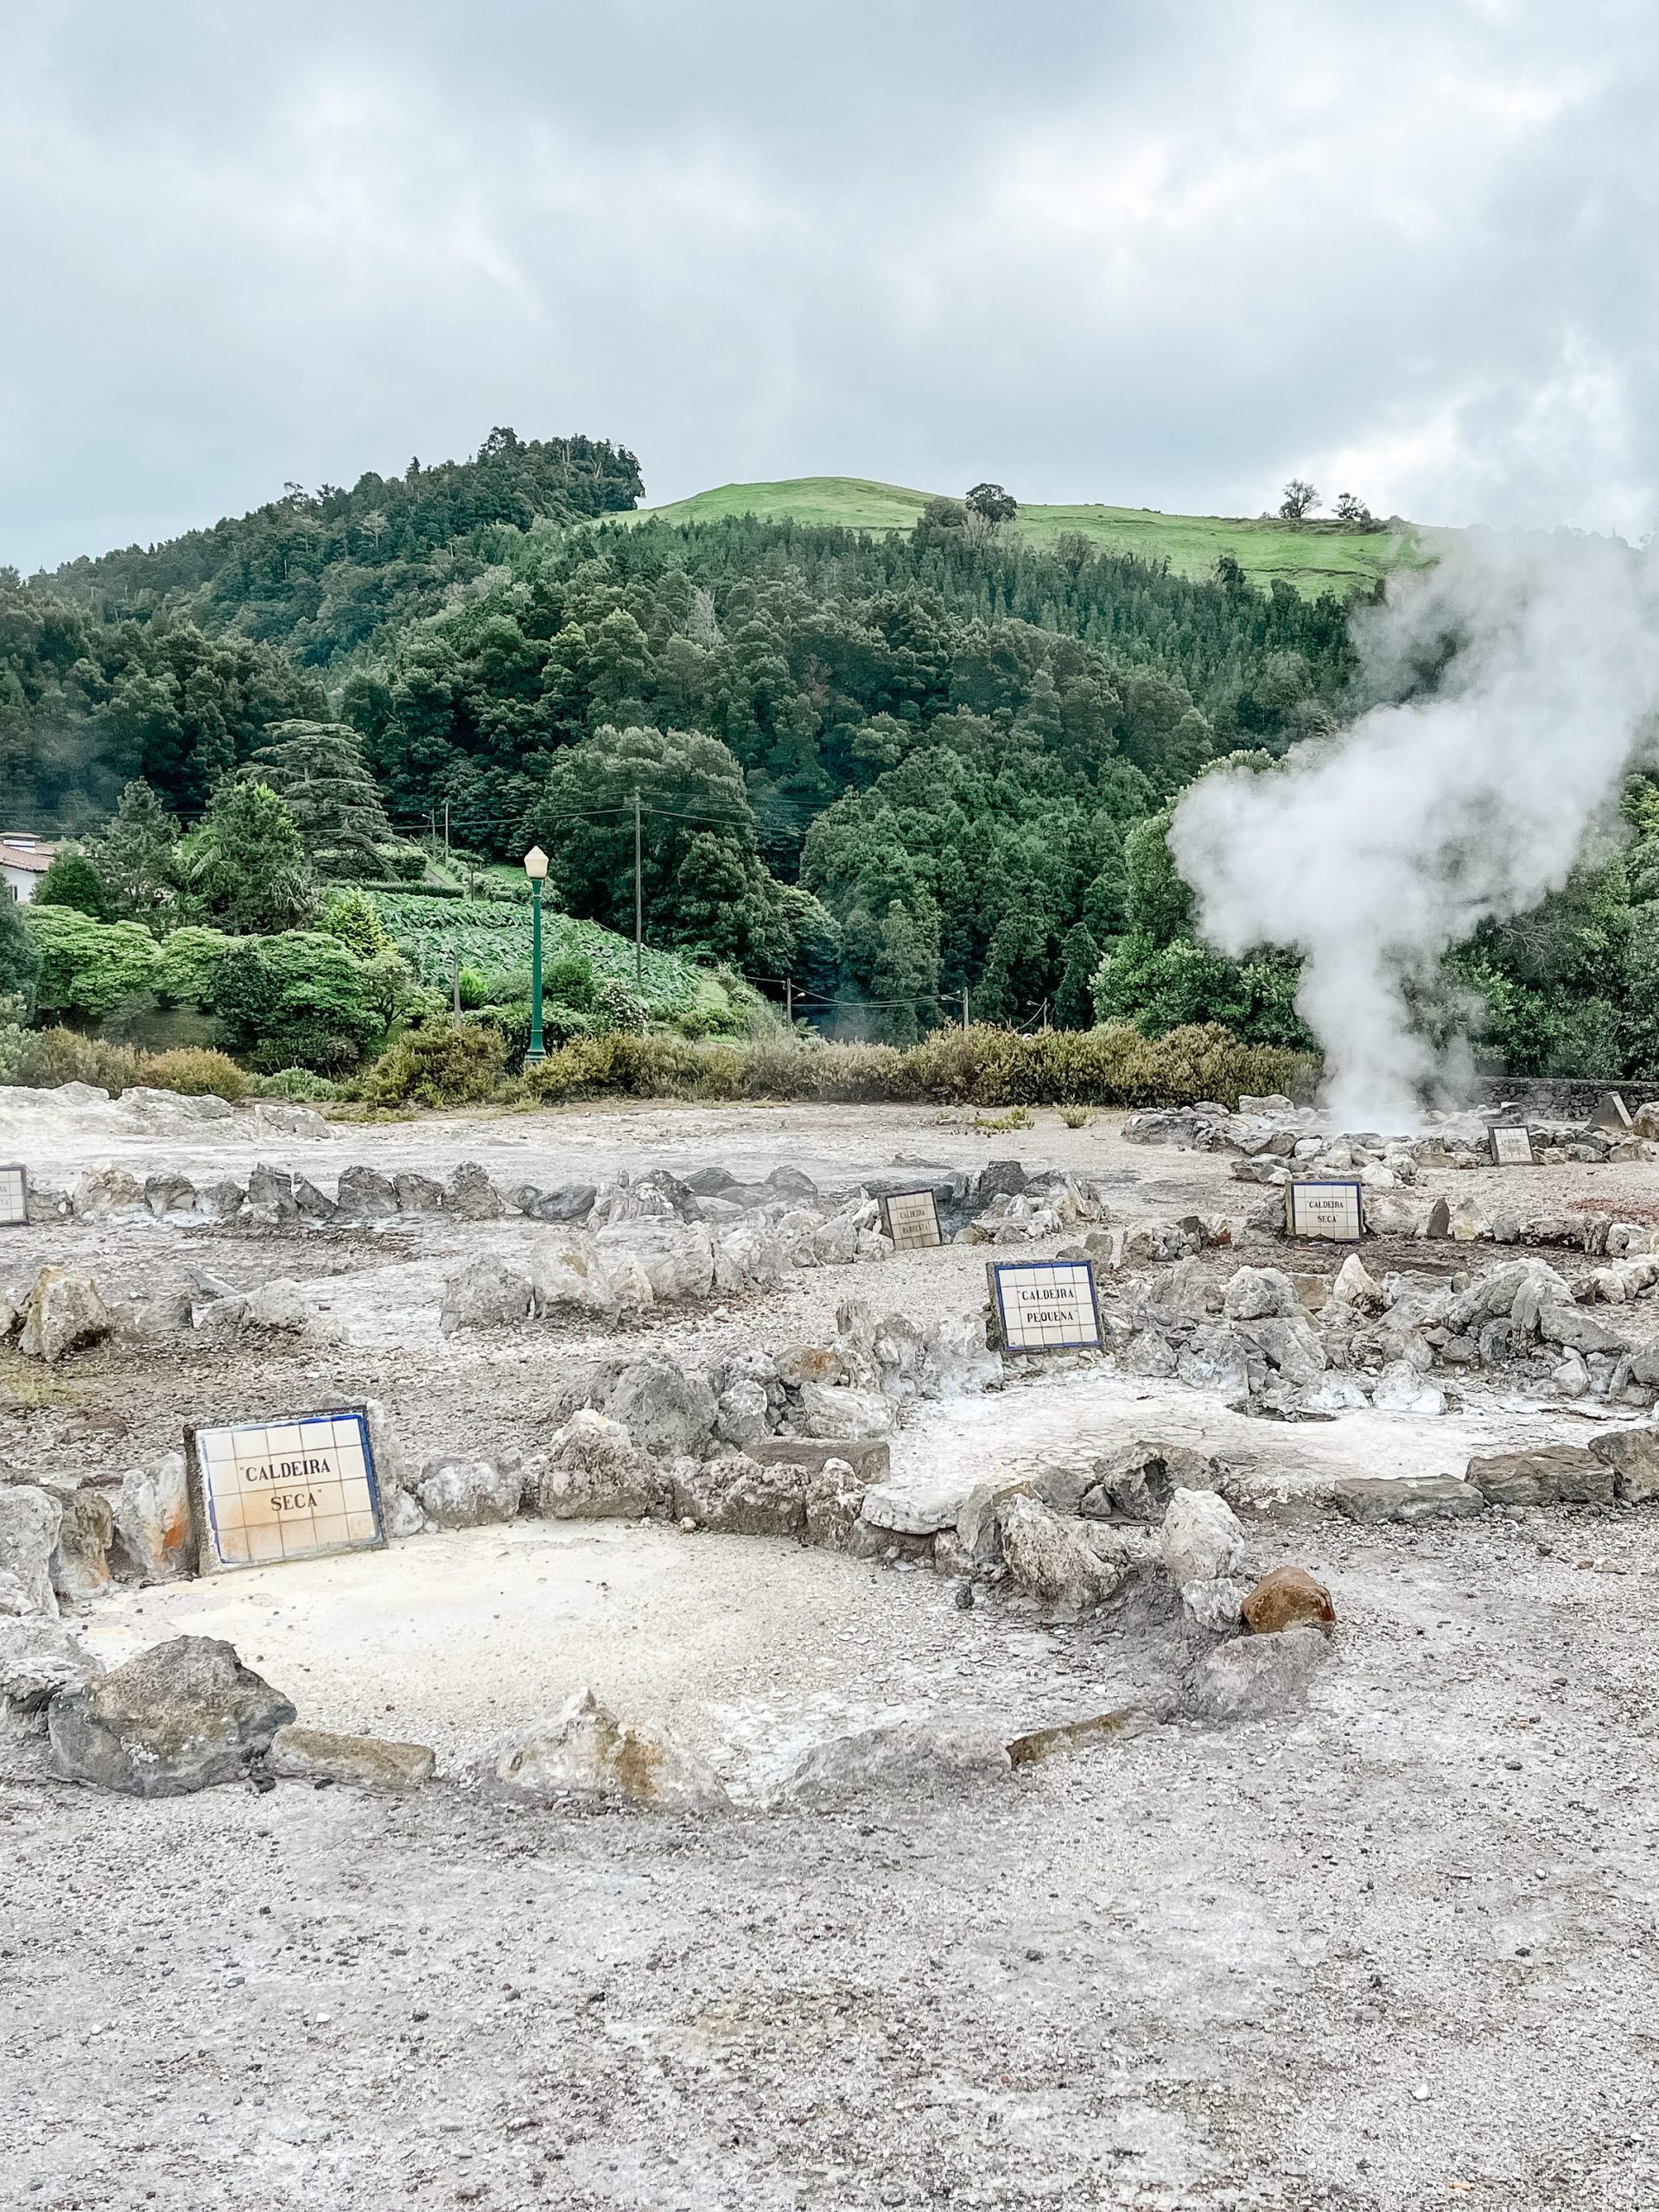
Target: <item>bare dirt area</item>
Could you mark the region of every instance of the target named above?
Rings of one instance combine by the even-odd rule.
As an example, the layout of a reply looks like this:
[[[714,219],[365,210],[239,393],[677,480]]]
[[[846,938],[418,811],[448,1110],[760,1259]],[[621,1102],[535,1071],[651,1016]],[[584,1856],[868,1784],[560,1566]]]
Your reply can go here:
[[[518,1215],[220,1226],[124,1211],[0,1230],[0,1284],[16,1294],[48,1263],[89,1273],[118,1315],[115,1332],[54,1361],[0,1352],[0,1486],[104,1484],[177,1448],[184,1427],[376,1400],[410,1460],[534,1461],[583,1366],[658,1354],[684,1373],[791,1373],[791,1348],[848,1346],[849,1300],[935,1331],[982,1306],[987,1259],[1043,1258],[1141,1223],[1205,1217],[1185,1257],[1151,1262],[1120,1242],[1100,1269],[1115,1347],[1100,1358],[1011,1363],[998,1389],[907,1376],[888,1439],[894,1509],[861,1551],[682,1525],[679,1512],[427,1526],[385,1549],[64,1596],[63,1621],[105,1669],[175,1637],[223,1638],[315,1729],[430,1745],[437,1777],[401,1796],[268,1776],[148,1801],[61,1779],[35,1732],[0,1736],[0,2202],[45,2207],[559,2206],[589,2212],[1047,2204],[1223,2208],[1630,2207],[1659,2204],[1659,2132],[1641,2088],[1659,2043],[1659,1790],[1654,1780],[1659,1503],[1488,1503],[1465,1517],[1351,1521],[1334,1508],[1352,1478],[1461,1478],[1473,1455],[1573,1444],[1649,1417],[1610,1351],[1578,1395],[1553,1389],[1544,1363],[1420,1367],[1445,1410],[1393,1410],[1381,1389],[1329,1414],[1188,1377],[1240,1265],[1335,1281],[1344,1252],[1252,1233],[1227,1154],[1127,1142],[1118,1116],[988,1135],[925,1109],[627,1107],[353,1125],[125,1124],[92,1107],[4,1120],[0,1147],[66,1187],[89,1170],[246,1178],[257,1162],[328,1187],[342,1164],[440,1179],[475,1160],[499,1190],[726,1169],[746,1188],[785,1166],[811,1178],[828,1212],[876,1175],[971,1175],[1007,1158],[1088,1185],[1111,1222],[1066,1221],[1025,1243],[977,1242],[807,1266],[706,1296],[445,1328],[456,1273],[506,1263],[546,1231]],[[1141,1574],[1087,1605],[1044,1599],[969,1556],[939,1573],[923,1554],[967,1524],[910,1508],[1096,1461],[1149,1437],[1223,1469],[1242,1533],[1241,1580],[1294,1561],[1328,1587],[1339,1624],[1309,1673],[1257,1715],[1217,1719],[1191,1691],[1212,1649],[1170,1586]],[[725,1802],[697,1813],[513,1802],[480,1783],[492,1753],[582,1689],[706,1764]],[[1027,1762],[899,1780],[810,1810],[781,1789],[804,1745],[895,1726],[1007,1743],[1112,1714],[1115,1725]],[[1640,1220],[1659,1170],[1627,1160],[1422,1173],[1422,1198],[1565,1212],[1575,1195]],[[1506,1253],[1402,1236],[1367,1243],[1366,1268],[1410,1274],[1416,1319]],[[306,1325],[216,1327],[213,1315],[277,1284],[302,1287]],[[806,1432],[797,1387],[767,1417]]]

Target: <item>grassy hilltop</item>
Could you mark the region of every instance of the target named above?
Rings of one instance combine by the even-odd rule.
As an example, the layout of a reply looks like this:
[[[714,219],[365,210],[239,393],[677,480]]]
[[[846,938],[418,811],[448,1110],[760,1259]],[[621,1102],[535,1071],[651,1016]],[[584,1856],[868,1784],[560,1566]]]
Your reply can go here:
[[[1209,576],[1222,552],[1230,550],[1258,587],[1281,579],[1306,594],[1367,588],[1395,568],[1423,564],[1429,554],[1421,535],[1414,529],[1364,532],[1330,520],[1289,524],[1279,520],[1168,514],[1157,511],[1084,504],[1020,505],[1014,534],[1037,547],[1051,547],[1063,535],[1078,535],[1104,549],[1166,562],[1172,574],[1193,578]],[[710,522],[742,515],[877,531],[908,531],[931,494],[907,487],[849,477],[815,477],[784,481],[727,485],[618,519],[654,518],[684,523]]]

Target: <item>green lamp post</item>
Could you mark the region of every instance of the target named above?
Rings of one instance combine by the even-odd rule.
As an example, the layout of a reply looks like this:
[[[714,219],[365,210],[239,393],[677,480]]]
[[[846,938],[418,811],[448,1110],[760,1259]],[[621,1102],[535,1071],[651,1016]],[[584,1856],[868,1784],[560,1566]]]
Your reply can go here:
[[[525,1058],[526,1067],[540,1062],[545,1058],[543,1034],[543,974],[542,892],[549,865],[548,856],[539,846],[533,846],[523,861],[532,890],[532,1004],[531,1038]]]

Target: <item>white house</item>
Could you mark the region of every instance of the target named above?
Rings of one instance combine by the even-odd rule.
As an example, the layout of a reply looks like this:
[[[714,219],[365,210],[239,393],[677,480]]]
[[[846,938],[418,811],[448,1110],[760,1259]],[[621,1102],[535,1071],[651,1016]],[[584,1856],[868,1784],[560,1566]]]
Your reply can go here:
[[[31,901],[41,877],[44,874],[59,849],[44,838],[23,833],[0,833],[0,883],[3,883],[5,894],[22,904]]]

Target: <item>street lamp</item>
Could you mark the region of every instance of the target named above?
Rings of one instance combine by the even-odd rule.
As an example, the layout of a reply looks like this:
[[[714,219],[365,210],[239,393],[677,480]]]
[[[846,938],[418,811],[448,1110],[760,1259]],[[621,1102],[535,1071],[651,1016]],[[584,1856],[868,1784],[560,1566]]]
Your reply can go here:
[[[527,1067],[541,1062],[545,1057],[543,1036],[542,891],[549,867],[548,855],[538,846],[533,846],[524,857],[524,865],[531,885],[533,910],[532,938],[532,1008],[531,1038],[524,1062]]]

